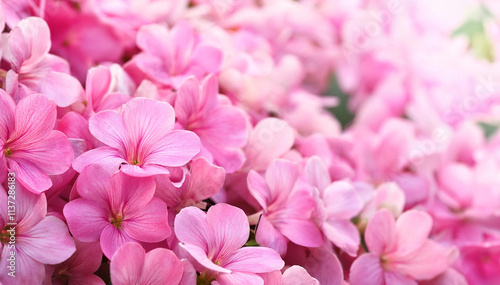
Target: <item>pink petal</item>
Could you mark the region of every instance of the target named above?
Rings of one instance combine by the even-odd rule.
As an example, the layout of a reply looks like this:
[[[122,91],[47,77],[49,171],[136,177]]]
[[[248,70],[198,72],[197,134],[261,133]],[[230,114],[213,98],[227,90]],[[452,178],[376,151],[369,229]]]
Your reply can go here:
[[[45,264],[55,264],[63,262],[71,256],[76,250],[75,244],[73,239],[69,234],[65,223],[59,219],[53,216],[47,216],[34,227],[30,229],[17,238],[16,247],[22,248],[23,252],[38,261]],[[49,250],[50,254],[46,254]]]
[[[8,160],[9,166],[9,170],[15,173],[16,177],[23,186],[30,191],[38,194],[48,189],[52,186],[52,182],[48,176],[36,166],[32,163],[23,159]]]
[[[15,279],[5,274],[8,269],[6,268],[7,264],[7,257],[10,253],[10,249],[5,245],[3,248],[0,264],[2,267],[2,274],[0,274],[0,281],[4,285],[32,284],[42,284],[45,273],[45,269],[43,264],[39,262],[32,258],[21,249],[23,248],[16,247],[16,266],[15,270],[16,272]]]
[[[403,256],[416,250],[417,250],[426,242],[432,228],[432,219],[428,213],[422,211],[412,210],[403,213],[398,219],[396,223],[397,234],[398,254],[399,255]]]
[[[183,166],[188,162],[200,151],[201,145],[199,138],[194,133],[187,131],[172,131],[161,139],[146,159],[146,163],[151,164],[156,164],[165,166],[176,167]]]
[[[330,176],[328,172],[328,169],[325,163],[317,156],[312,156],[307,162],[305,170],[305,173],[309,183],[310,184],[318,189],[320,193],[331,183]]]
[[[325,189],[323,199],[326,209],[328,217],[339,219],[350,219],[357,215],[361,211],[364,206],[362,200],[358,197],[356,189],[350,184],[346,182],[342,181],[337,181],[332,184]]]
[[[323,243],[322,235],[316,224],[309,220],[289,219],[286,224],[279,228],[282,234],[286,237],[291,241],[299,245],[307,247],[317,247],[322,245]]]
[[[328,220],[323,223],[323,231],[326,237],[331,241],[337,246],[352,256],[356,256],[359,247],[360,241],[359,231],[356,226],[352,224],[350,220]]]
[[[190,244],[182,244],[183,243],[179,244],[179,246],[184,249],[201,265],[209,270],[222,273],[230,273],[231,271],[215,264],[209,259],[205,251],[201,248],[197,246]]]
[[[5,92],[4,90],[0,89],[0,113],[2,114],[0,117],[0,141],[4,142],[8,139],[10,134],[14,131],[14,114],[16,106],[10,95]]]
[[[416,281],[409,277],[405,276],[402,274],[398,272],[394,272],[386,271],[384,274],[384,276],[386,284],[390,284],[407,285],[415,285],[419,284]]]
[[[265,170],[272,160],[281,156],[291,149],[295,139],[294,130],[285,121],[274,118],[267,118],[260,121],[254,128],[250,136],[247,146],[245,147],[245,151],[247,158],[247,165],[256,171]]]
[[[260,285],[264,285],[264,282],[262,278],[256,274],[239,272],[233,272],[235,273],[225,274],[218,274],[217,277],[216,281],[212,282],[212,284],[217,285],[224,285],[245,284]]]
[[[70,278],[71,285],[105,285],[106,283],[99,277],[93,274],[89,274],[85,275],[75,275],[71,276],[71,280]]]
[[[86,243],[75,239],[76,252],[66,261],[64,263],[68,264],[69,270],[74,274],[86,275],[90,275],[99,269],[102,262],[102,256],[103,254],[98,241],[94,242]]]
[[[227,204],[220,203],[210,207],[207,213],[206,220],[208,224],[212,229],[215,244],[213,249],[216,249],[215,258],[227,256],[242,247],[248,240],[250,228],[247,216],[241,209]]]
[[[105,256],[109,259],[111,259],[117,250],[123,245],[128,242],[135,242],[134,240],[111,224],[108,224],[101,233],[100,237],[100,241],[101,247]]]
[[[218,49],[214,47],[205,45],[198,45],[194,51],[192,57],[192,61],[191,63],[199,67],[204,71],[210,73],[217,72],[221,64],[222,60],[222,52]]]
[[[256,240],[259,245],[268,247],[273,249],[281,255],[285,254],[287,250],[287,239],[262,215],[256,231]]]
[[[322,284],[339,285],[344,285],[344,273],[342,269],[342,266],[337,256],[332,249],[321,247],[313,249],[310,249],[310,253],[304,265],[310,275],[316,279]]]
[[[146,51],[157,57],[161,57],[165,56],[168,49],[169,43],[169,32],[165,26],[157,24],[152,24],[150,25],[143,26],[138,30],[136,41],[137,45],[141,50]]]
[[[384,271],[380,263],[380,260],[378,256],[368,253],[369,254],[364,254],[357,258],[352,265],[349,278],[352,285],[385,285]]]
[[[43,139],[53,129],[56,118],[56,107],[55,103],[44,96],[40,94],[33,94],[19,101],[15,111],[15,131],[13,137],[16,138],[15,143],[18,148],[22,149],[27,145],[28,145],[35,140]]]
[[[80,173],[87,166],[93,164],[100,164],[104,166],[108,169],[115,171],[119,170],[119,166],[123,163],[127,163],[116,149],[108,147],[102,147],[95,149],[91,150],[84,153],[75,159],[72,164],[73,168]]]
[[[273,161],[266,172],[265,178],[271,192],[270,191],[269,203],[271,204],[275,203],[280,205],[289,196],[296,181],[298,176],[296,164],[289,161],[285,160],[278,159],[278,160]]]
[[[105,209],[109,206],[110,196],[110,192],[113,193],[116,188],[117,195],[120,196],[121,192],[121,188],[117,187],[117,185],[113,185],[112,176],[112,171],[109,171],[105,168],[98,164],[91,164],[83,170],[78,178],[76,185],[78,193],[81,197],[96,202],[101,208]]]
[[[198,158],[194,159],[191,165],[191,174],[189,180],[189,184],[187,190],[186,196],[198,201],[206,199],[212,196],[220,190],[223,186],[226,174],[223,168],[218,167],[211,164],[204,158]]]
[[[201,210],[192,206],[182,209],[175,218],[174,227],[175,233],[180,242],[197,246],[207,253],[209,249],[213,247],[213,233],[206,220],[206,214]]]
[[[415,253],[408,256],[395,259],[395,256],[389,255],[387,258],[391,260],[394,259],[394,263],[391,267],[400,272],[410,276],[418,280],[423,279],[431,279],[444,272],[448,267],[448,252],[444,247],[433,241],[428,240]],[[418,230],[414,230],[415,235]]]
[[[294,265],[286,270],[283,274],[283,285],[293,285],[297,284],[310,285],[320,285],[319,281],[316,279],[310,276],[308,272],[302,267],[300,266]]]
[[[124,212],[124,219],[122,225],[122,229],[127,235],[136,240],[153,243],[154,242],[159,242],[167,238],[171,233],[170,227],[168,226],[167,211],[167,207],[165,203],[158,198],[154,198],[147,205],[143,206],[142,210],[138,212],[133,211],[130,215],[125,209]]]
[[[95,115],[89,119],[89,129],[92,134],[100,141],[107,145],[120,151],[120,155],[124,156],[132,151],[128,149],[129,147],[130,141],[128,136],[128,132],[126,128],[121,115],[115,112],[111,111],[104,111]]]
[[[151,177],[141,178],[128,176],[121,172],[116,172],[111,179],[111,183],[115,189],[107,189],[110,198],[111,204],[114,209],[121,208],[123,209],[123,213],[133,215],[143,211],[153,198],[155,190],[155,180]],[[160,208],[158,208],[156,213],[161,217],[162,217]],[[153,206],[161,206],[161,204],[157,204]]]
[[[28,161],[48,175],[55,175],[62,174],[70,168],[73,160],[73,149],[69,140],[64,134],[58,131],[51,131],[43,140],[30,143],[30,144],[24,144],[24,149],[19,151],[14,151],[10,158],[19,162],[20,162],[20,159]]]
[[[239,249],[224,262],[222,266],[233,271],[245,272],[260,273],[265,273],[273,271],[283,269],[284,263],[279,254],[275,251],[269,248],[263,247],[244,247]]]
[[[49,27],[43,19],[35,17],[29,17],[19,22],[9,35],[9,51],[11,55],[9,59],[15,70],[18,71],[21,69],[21,65],[28,69],[43,59],[44,56],[49,52],[51,45]]]
[[[48,72],[39,83],[39,88],[40,92],[46,95],[50,99],[54,100],[59,107],[66,107],[74,103],[79,100],[82,96],[84,92],[83,88],[80,83],[77,79],[68,74],[63,73],[59,72]]]
[[[130,242],[126,243],[119,248],[111,260],[110,266],[110,270],[111,280],[113,284],[124,285],[140,284],[142,273],[143,275],[143,268],[147,270],[148,268],[144,268],[145,258],[146,254],[142,246],[136,243]]]
[[[190,77],[184,81],[180,87],[178,92],[179,94],[176,99],[175,106],[175,114],[178,120],[181,125],[186,126],[191,116],[195,115],[200,107],[200,85],[198,81],[195,77]]]
[[[130,164],[124,164],[120,166],[121,173],[122,172],[130,176],[137,177],[150,177],[156,175],[162,175],[169,174],[169,171],[167,167],[158,165],[150,164],[143,165],[141,166]]]
[[[161,248],[157,248],[147,253],[143,269],[143,274],[140,283],[153,285],[157,284],[174,285],[178,285],[183,275],[183,267],[181,262],[173,252],[169,250]]]
[[[267,206],[271,203],[271,191],[268,186],[264,178],[259,174],[251,169],[247,177],[248,185],[248,189],[251,194],[257,201],[264,210],[267,210]]]
[[[99,240],[101,233],[106,226],[110,225],[108,218],[109,214],[108,211],[96,202],[88,199],[75,199],[77,200],[70,201],[64,208],[63,212],[68,224],[68,226],[72,234],[79,240],[85,242],[91,242]]]
[[[376,212],[368,223],[365,232],[365,240],[369,250],[376,255],[380,255],[384,253],[389,251],[394,248],[396,240],[396,225],[392,213],[385,209],[383,209]]]
[[[129,134],[133,145],[138,146],[137,155],[147,154],[155,148],[156,143],[166,135],[174,128],[175,116],[173,107],[170,104],[146,98],[135,98],[128,102],[125,106],[122,114],[124,123]]]
[[[16,183],[15,185],[16,195],[16,218],[18,233],[22,233],[18,230],[23,229],[27,230],[33,228],[37,224],[46,216],[47,212],[47,203],[46,199],[45,194],[36,194],[29,191],[20,185]],[[7,205],[7,198],[5,195],[5,205]],[[7,211],[6,207],[3,208]]]

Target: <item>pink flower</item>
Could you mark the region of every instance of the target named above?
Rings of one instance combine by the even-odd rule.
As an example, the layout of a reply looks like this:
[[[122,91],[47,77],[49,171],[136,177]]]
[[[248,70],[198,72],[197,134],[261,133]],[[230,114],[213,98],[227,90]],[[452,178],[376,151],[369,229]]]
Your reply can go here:
[[[270,247],[282,254],[286,253],[287,243],[287,239],[299,245],[310,247],[317,247],[322,245],[323,241],[321,232],[316,225],[311,219],[311,214],[315,205],[310,189],[297,183],[298,176],[297,165],[288,161],[278,159],[271,163],[264,177],[252,170],[248,175],[248,185],[249,191],[263,209],[262,214],[258,213],[256,215],[260,216],[258,227],[256,231],[256,240],[261,245]]]
[[[73,149],[66,136],[60,132],[53,130],[56,119],[56,106],[54,102],[39,94],[31,95],[23,99],[16,105],[10,96],[3,91],[0,92],[0,182],[8,170],[14,172],[18,181],[30,191],[37,193],[47,190],[52,184],[49,175],[63,174],[70,166],[73,159]]]
[[[169,30],[164,26],[157,24],[153,24],[141,27],[137,35],[136,44],[143,52],[138,54],[129,62],[125,65],[125,69],[138,83],[143,79],[149,79],[162,85],[178,88],[181,82],[188,76],[193,75],[200,79],[204,76],[210,73],[217,72],[220,66],[222,58],[222,52],[201,40],[192,27],[186,23],[181,23]]]
[[[444,272],[449,266],[449,255],[447,249],[427,238],[432,228],[432,218],[425,212],[414,210],[407,211],[400,216],[396,223],[391,212],[385,209],[378,211],[368,223],[365,233],[365,240],[369,253],[363,254],[355,260],[351,268],[350,279],[352,285],[375,284],[416,284],[415,280],[422,280],[431,279]]]
[[[41,284],[45,275],[45,269],[44,264],[57,264],[62,262],[69,258],[75,251],[75,244],[73,238],[69,235],[68,230],[64,222],[53,216],[47,216],[47,202],[44,194],[36,195],[24,189],[24,188],[17,183],[8,188],[11,192],[13,188],[15,192],[15,200],[8,198],[6,190],[0,185],[0,201],[1,205],[6,205],[0,207],[0,220],[2,253],[0,263],[0,282],[5,285],[16,284]],[[11,264],[7,259],[11,256],[11,252],[15,252],[15,278],[6,274],[12,270],[7,267]],[[15,221],[11,220],[7,210],[8,201],[15,201]],[[10,244],[12,232],[15,237],[15,242]],[[17,223],[15,225],[9,224],[14,222]]]
[[[205,282],[215,280],[219,285],[240,284],[263,284],[263,279],[256,273],[265,273],[280,269],[285,265],[278,253],[271,249],[263,247],[241,247],[247,242],[250,229],[246,215],[241,209],[225,204],[218,204],[211,207],[206,214],[201,210],[195,207],[186,207],[176,216],[174,228],[177,237],[181,242],[180,246],[187,251],[192,258],[197,262],[197,271],[203,272],[198,278]]]
[[[114,285],[133,285],[137,284],[146,285],[154,285],[158,284],[167,285],[178,285],[183,275],[183,267],[182,263],[175,255],[172,251],[162,248],[157,248],[152,250],[147,253],[139,244],[128,242],[121,246],[116,252],[111,261],[110,268],[111,280]]]
[[[218,192],[223,187],[225,176],[224,169],[211,164],[204,158],[197,158],[193,160],[189,173],[186,173],[181,183],[174,183],[169,175],[159,175],[155,176],[157,186],[156,191],[156,196],[166,202],[167,206],[175,211],[179,211],[183,208],[189,206],[198,206],[201,208],[206,208],[206,203],[201,201],[209,198]]]
[[[50,34],[49,28],[43,19],[34,17],[29,17],[19,22],[17,26],[13,28],[9,35],[8,44],[8,49],[5,53],[5,58],[11,65],[11,70],[7,72],[6,79],[6,90],[18,101],[33,93],[41,93],[56,102],[58,106],[63,107],[69,106],[80,98],[83,93],[83,89],[78,80],[69,75],[69,67],[67,62],[62,58],[52,55],[48,53],[51,47]]]
[[[327,238],[337,246],[352,256],[356,256],[360,241],[359,233],[357,228],[350,220],[358,215],[363,207],[363,202],[358,195],[354,186],[344,181],[337,181],[332,183],[326,166],[316,155],[308,160],[305,171],[309,184],[313,186],[317,208],[315,214],[318,223],[322,228],[323,232]]]
[[[77,181],[77,191],[81,197],[66,204],[63,211],[72,234],[80,241],[89,242],[100,240],[101,247],[105,255],[110,259],[120,246],[129,241],[140,241],[152,243],[162,241],[170,235],[171,231],[168,226],[167,215],[167,208],[164,202],[154,197],[155,187],[154,179],[150,177],[143,178],[127,176],[122,172],[118,172],[113,175],[98,165],[91,165],[83,171]]]
[[[76,251],[69,259],[51,269],[54,273],[47,275],[44,284],[77,284],[100,285],[105,285],[104,281],[92,273],[96,272],[99,268],[102,261],[102,253],[99,242],[86,243],[75,240]],[[45,270],[48,270],[48,265]]]
[[[182,166],[189,162],[200,150],[200,140],[195,134],[189,131],[179,130],[173,131],[175,118],[174,111],[171,105],[150,99],[140,98],[135,98],[125,105],[121,114],[113,111],[103,111],[90,118],[89,127],[92,134],[99,140],[106,145],[87,152],[78,157],[73,164],[73,168],[79,172],[85,167],[94,163],[99,163],[114,171],[120,169],[128,175],[142,177],[169,173],[167,167],[177,167]]]
[[[203,145],[201,155],[207,157],[216,164],[225,168],[226,171],[230,173],[240,169],[244,161],[244,155],[241,149],[247,142],[247,121],[245,115],[239,108],[232,106],[227,97],[218,95],[218,90],[217,77],[211,75],[200,85],[196,78],[190,77],[181,84],[175,104],[175,110],[178,121],[185,129],[192,131],[198,135]]]
[[[320,284],[318,280],[310,276],[308,272],[304,268],[300,266],[294,265],[283,272],[283,275],[280,271],[276,271],[269,273],[261,275],[264,279],[264,284],[269,285],[294,285],[298,284],[307,285],[318,285]]]

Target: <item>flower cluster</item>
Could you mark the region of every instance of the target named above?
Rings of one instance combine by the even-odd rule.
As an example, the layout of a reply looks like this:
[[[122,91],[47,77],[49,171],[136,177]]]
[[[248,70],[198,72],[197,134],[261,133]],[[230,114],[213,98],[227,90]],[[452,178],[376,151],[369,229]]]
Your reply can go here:
[[[436,1],[348,0],[3,0],[0,4],[0,198],[0,284],[71,284],[160,285],[164,284],[383,285],[500,284],[500,124],[500,6],[497,0]]]

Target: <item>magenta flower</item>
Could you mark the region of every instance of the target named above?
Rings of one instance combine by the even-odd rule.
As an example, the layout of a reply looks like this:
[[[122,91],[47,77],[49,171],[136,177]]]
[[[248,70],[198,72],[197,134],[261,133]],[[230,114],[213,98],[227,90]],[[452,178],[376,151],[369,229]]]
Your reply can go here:
[[[369,252],[362,255],[355,260],[351,268],[350,279],[352,285],[366,285],[371,284],[375,285],[392,284],[416,284],[415,280],[422,280],[431,279],[444,272],[449,267],[449,255],[447,249],[435,242],[428,239],[432,226],[432,219],[426,212],[411,210],[404,213],[395,222],[392,214],[389,210],[383,209],[378,211],[368,223],[365,233],[365,239]]]
[[[277,159],[269,166],[264,177],[252,170],[248,176],[248,187],[250,192],[262,208],[262,217],[258,212],[254,217],[260,218],[256,234],[256,240],[261,245],[270,247],[282,254],[286,253],[288,239],[297,244],[308,247],[317,247],[323,244],[322,234],[316,225],[311,219],[311,215],[315,205],[310,189],[305,187],[296,186],[298,176],[296,164],[285,160]]]
[[[200,85],[196,78],[191,77],[184,81],[180,87],[178,96],[175,103],[175,109],[178,122],[186,129],[192,131],[198,135],[203,145],[201,155],[205,156],[218,165],[224,167],[226,171],[230,173],[240,169],[244,161],[244,155],[241,149],[247,142],[247,121],[245,115],[239,108],[232,106],[227,97],[218,95],[218,89],[217,77],[211,75]]]
[[[10,96],[3,91],[0,92],[0,182],[5,177],[7,170],[15,173],[18,181],[31,192],[40,193],[48,189],[52,184],[49,175],[63,174],[70,166],[73,159],[73,149],[68,139],[63,133],[53,130],[56,119],[56,106],[54,102],[39,94],[32,95],[23,99],[16,105]]]
[[[6,60],[11,64],[11,70],[7,72],[6,79],[6,89],[17,101],[31,94],[37,93],[41,93],[56,102],[58,106],[65,107],[70,105],[78,100],[83,94],[83,88],[76,78],[69,75],[69,66],[66,60],[48,53],[51,47],[50,34],[49,28],[43,19],[34,17],[29,17],[21,21],[12,30],[9,35],[8,44],[8,49],[5,55]]]
[[[121,170],[128,175],[142,177],[169,173],[167,167],[177,167],[182,166],[189,162],[200,150],[201,145],[198,137],[190,131],[178,130],[173,131],[175,120],[174,110],[171,105],[150,99],[136,98],[125,104],[121,114],[113,111],[103,111],[90,118],[89,127],[92,134],[99,140],[106,145],[87,152],[76,158],[72,167],[80,173],[84,167],[94,163],[102,164],[111,171]]]
[[[216,280],[220,285],[241,284],[263,284],[263,279],[256,273],[265,273],[280,269],[285,265],[278,253],[269,248],[261,247],[241,247],[247,242],[249,235],[249,225],[247,217],[241,209],[225,204],[218,204],[211,207],[206,214],[201,210],[195,207],[184,208],[176,217],[174,227],[176,235],[180,242],[180,246],[187,251],[192,258],[196,261],[198,266],[197,271],[203,273],[197,278],[201,281],[206,282],[201,284],[210,284],[209,281]]]
[[[77,190],[81,197],[66,204],[63,211],[71,232],[76,239],[85,242],[91,242],[99,240],[104,254],[110,259],[119,247],[129,241],[139,241],[152,243],[162,241],[168,237],[171,232],[167,220],[167,208],[164,202],[158,198],[154,198],[155,186],[153,177],[142,178],[129,176],[120,171],[114,174],[109,173],[99,165],[91,165],[83,171],[77,181]]]
[[[44,194],[37,195],[30,192],[25,189],[20,184],[15,184],[15,220],[11,220],[8,214],[8,201],[14,201],[8,197],[5,189],[0,184],[0,205],[5,205],[0,207],[0,224],[1,232],[0,234],[2,250],[0,264],[0,282],[5,285],[16,284],[41,284],[45,276],[45,268],[44,264],[57,264],[62,262],[69,258],[75,251],[75,244],[73,239],[69,234],[68,230],[64,222],[53,216],[47,216],[47,202]],[[10,257],[11,252],[15,252],[15,278],[8,275],[12,270],[8,268],[10,261],[6,260]],[[11,239],[11,232],[15,238],[14,243],[10,243]],[[18,223],[15,225],[8,224],[13,222]]]
[[[138,244],[128,242],[121,246],[116,252],[111,260],[110,269],[112,285],[133,285],[137,284],[146,285],[155,285],[159,284],[166,285],[178,285],[183,275],[183,266],[181,262],[172,251],[162,248],[157,248],[146,253],[144,249]]]
[[[200,79],[207,74],[217,72],[221,64],[222,59],[222,55],[221,51],[210,45],[202,41],[199,36],[195,31],[193,27],[186,23],[181,23],[169,30],[164,26],[158,24],[154,24],[143,26],[138,32],[136,41],[138,46],[142,51],[129,62],[125,65],[125,69],[138,83],[143,79],[149,79],[162,85],[178,87],[183,80],[188,76],[192,75]]]
[[[70,284],[105,285],[104,281],[93,273],[99,269],[102,261],[102,251],[98,242],[86,243],[76,240],[75,239],[76,252],[68,259],[62,263],[52,268],[53,272],[52,274],[46,276],[45,283],[57,285]],[[46,270],[50,269],[47,265]]]

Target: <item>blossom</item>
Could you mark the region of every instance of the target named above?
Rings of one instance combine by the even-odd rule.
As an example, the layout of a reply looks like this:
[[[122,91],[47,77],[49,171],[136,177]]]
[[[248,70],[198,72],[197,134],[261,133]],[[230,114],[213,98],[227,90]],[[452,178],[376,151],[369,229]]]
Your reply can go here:
[[[222,59],[222,55],[221,51],[209,44],[201,40],[199,36],[195,31],[193,27],[187,23],[180,23],[169,30],[164,26],[157,24],[146,25],[140,28],[137,34],[136,42],[142,53],[137,54],[132,60],[125,65],[125,69],[135,80],[139,82],[143,79],[149,79],[156,82],[161,85],[178,88],[181,82],[187,77],[191,75],[195,76],[200,79],[209,73],[215,72],[219,69]]]
[[[62,263],[52,267],[53,273],[46,276],[45,282],[49,284],[65,284],[64,282],[71,284],[105,285],[104,281],[93,273],[99,269],[102,259],[102,253],[99,242],[86,243],[76,240],[75,239],[76,250],[74,254],[68,259]],[[50,269],[47,265],[46,270]]]
[[[66,136],[62,133],[53,129],[56,119],[56,106],[54,102],[39,94],[31,95],[19,101],[17,107],[9,95],[0,90],[0,163],[0,182],[8,171],[14,172],[20,183],[30,191],[40,193],[48,189],[52,184],[49,175],[63,174],[70,166],[73,159],[73,149]]]
[[[172,285],[178,285],[183,274],[183,267],[181,262],[172,251],[162,248],[156,248],[146,253],[144,249],[139,244],[128,242],[121,246],[116,252],[111,260],[110,269],[112,283],[118,285],[132,285],[136,284],[151,285],[159,284]]]
[[[186,129],[194,132],[199,136],[203,146],[200,154],[214,161],[218,165],[223,167],[229,173],[240,169],[244,161],[244,155],[241,148],[247,143],[247,121],[243,112],[238,108],[232,105],[226,97],[218,95],[218,90],[217,77],[210,75],[203,82],[201,86],[193,76],[189,78],[181,84],[175,104],[175,110],[178,122]]]
[[[110,259],[119,247],[129,241],[139,242],[139,241],[152,243],[164,240],[170,235],[171,231],[168,226],[167,213],[167,208],[164,202],[154,197],[155,183],[153,177],[134,177],[126,175],[122,172],[110,173],[99,165],[91,165],[82,172],[77,181],[77,192],[82,197],[71,201],[64,207],[63,212],[71,232],[78,240],[85,242],[93,242],[99,240],[104,254]]]
[[[58,106],[64,107],[68,106],[78,100],[83,93],[83,89],[78,80],[69,75],[69,66],[67,62],[61,58],[48,53],[51,47],[50,34],[49,28],[43,19],[34,17],[30,17],[20,21],[12,30],[9,34],[8,43],[8,48],[4,55],[6,59],[11,65],[12,69],[7,72],[6,77],[6,89],[17,101],[31,94],[37,93],[41,93],[56,102]]]
[[[44,194],[37,195],[28,191],[18,183],[9,184],[9,190],[15,192],[14,199],[9,198],[5,189],[0,185],[0,203],[5,206],[0,207],[0,220],[2,252],[0,263],[0,282],[7,285],[12,284],[41,284],[45,275],[45,269],[44,264],[58,264],[69,258],[75,251],[75,243],[63,221],[56,217],[47,215],[47,202]],[[15,252],[15,279],[8,275],[10,263],[7,259],[11,256],[11,252]],[[15,221],[11,220],[7,210],[8,201],[15,201]],[[12,232],[16,239],[11,243]]]
[[[272,162],[265,174],[265,178],[255,171],[250,171],[248,175],[248,187],[251,194],[256,199],[263,210],[261,215],[257,213],[260,217],[256,235],[256,239],[259,244],[270,247],[276,250],[281,254],[286,253],[287,243],[287,239],[299,245],[310,247],[319,247],[323,242],[321,233],[316,225],[311,219],[311,214],[314,208],[314,201],[310,189],[296,184],[298,177],[297,166],[292,162],[278,159]]]
[[[325,236],[337,246],[352,256],[356,256],[360,241],[359,233],[357,228],[350,220],[356,216],[360,212],[363,207],[363,202],[358,195],[354,186],[344,181],[331,182],[326,165],[316,156],[308,160],[305,171],[310,184],[314,187],[316,206],[316,216]]]
[[[280,269],[285,265],[278,253],[269,248],[261,247],[241,247],[247,242],[250,230],[247,218],[243,211],[233,206],[221,203],[211,207],[206,213],[195,207],[184,208],[176,217],[174,227],[176,235],[180,242],[181,248],[185,249],[199,265],[196,271],[203,272],[198,278],[208,282],[215,279],[218,284],[264,284],[262,278],[256,273],[265,273]]]
[[[174,111],[171,105],[150,99],[142,98],[134,98],[125,105],[121,114],[113,111],[102,111],[89,119],[89,129],[94,136],[106,145],[87,152],[76,158],[72,167],[80,173],[84,167],[94,163],[99,163],[112,170],[120,170],[129,175],[143,177],[169,173],[167,167],[177,167],[185,165],[200,151],[200,140],[193,132],[181,130],[173,130],[175,119]]]
[[[449,267],[449,257],[448,250],[434,241],[428,239],[432,224],[432,219],[426,212],[414,210],[404,212],[395,222],[392,214],[389,210],[383,209],[377,212],[368,223],[365,233],[365,240],[369,252],[362,255],[355,260],[351,268],[350,279],[352,285],[365,284],[391,284],[395,282],[402,284],[414,284],[416,280],[431,279],[444,272]]]

